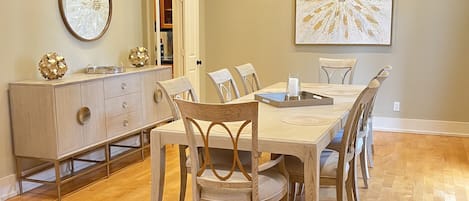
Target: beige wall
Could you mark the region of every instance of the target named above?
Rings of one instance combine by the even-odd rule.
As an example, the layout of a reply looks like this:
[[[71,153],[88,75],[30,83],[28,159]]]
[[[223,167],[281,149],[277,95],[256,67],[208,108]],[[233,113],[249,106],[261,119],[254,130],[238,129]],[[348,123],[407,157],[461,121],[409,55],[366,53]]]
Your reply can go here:
[[[264,86],[279,81],[284,81],[289,72],[299,72],[303,81],[317,82],[318,74],[318,57],[356,57],[358,61],[354,82],[364,84],[383,66],[388,64],[394,67],[390,77],[384,84],[379,94],[374,112],[376,116],[418,119],[425,119],[469,122],[469,88],[469,58],[469,11],[469,1],[462,0],[440,1],[411,0],[394,0],[394,17],[393,21],[392,46],[340,46],[294,45],[295,0],[215,0],[206,1],[205,25],[206,49],[205,68],[207,72],[248,62],[253,63]],[[206,79],[207,101],[216,101],[217,97],[210,80]],[[401,101],[401,112],[392,112],[393,101]]]
[[[63,23],[59,12],[57,0],[43,0],[37,1],[25,0],[3,1],[0,10],[2,17],[0,21],[1,32],[0,43],[0,72],[0,161],[0,178],[14,173],[14,168],[11,141],[7,91],[9,82],[26,79],[42,79],[37,70],[37,64],[42,55],[50,51],[54,51],[64,56],[70,69],[68,74],[82,70],[88,64],[99,65],[127,63],[127,59],[129,49],[143,44],[142,33],[142,1],[124,0],[113,1],[112,21],[106,34],[99,41],[89,42],[82,42],[76,39],[68,32]]]

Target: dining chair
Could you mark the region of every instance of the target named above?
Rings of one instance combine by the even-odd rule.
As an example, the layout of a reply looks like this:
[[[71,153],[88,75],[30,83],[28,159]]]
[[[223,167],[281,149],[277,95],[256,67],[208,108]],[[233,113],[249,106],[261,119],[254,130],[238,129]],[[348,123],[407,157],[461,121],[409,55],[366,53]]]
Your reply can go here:
[[[358,200],[358,194],[356,174],[356,154],[360,141],[357,136],[362,116],[368,112],[371,102],[377,91],[380,85],[379,81],[376,79],[372,79],[369,83],[367,87],[362,91],[354,103],[348,115],[345,125],[339,149],[337,150],[324,150],[320,156],[320,185],[336,185],[336,190],[337,200],[341,201],[345,200],[345,194],[348,201]],[[290,190],[290,197],[293,198],[293,191],[295,183],[304,183],[304,164],[297,157],[291,156],[285,156],[285,162],[287,170],[289,174]],[[343,192],[345,188],[346,193]]]
[[[366,140],[366,157],[368,164],[369,167],[374,167],[374,153],[373,132],[373,118],[372,114],[376,97],[374,97],[369,112],[368,116],[369,115],[366,128],[366,132],[367,136]],[[388,65],[381,69],[375,77],[376,79],[380,81],[381,84],[387,79],[392,69],[392,66]],[[367,171],[368,172],[367,176],[369,179],[369,172]]]
[[[270,160],[263,164],[259,165],[260,154],[258,150],[258,102],[249,102],[234,104],[205,104],[189,102],[182,100],[175,100],[179,107],[187,135],[191,160],[192,188],[193,200],[210,200],[239,201],[280,200],[286,198],[288,187],[287,173],[285,169],[284,157],[280,156],[274,160]],[[223,135],[227,136],[232,140],[226,140],[232,147],[233,157],[225,158],[227,166],[219,165],[213,163],[211,154],[212,154],[209,143]],[[245,145],[249,150],[251,154],[250,167],[243,165],[238,156],[240,146],[239,141],[247,139],[249,135],[249,143]],[[199,151],[203,151],[206,158],[202,162],[197,156]]]
[[[248,94],[258,90],[262,88],[261,87],[256,71],[251,63],[246,63],[246,64],[235,66],[236,71],[240,77],[242,81],[244,89],[245,94]]]
[[[173,120],[177,120],[180,119],[180,111],[175,101],[173,100],[178,99],[190,100],[193,102],[200,102],[194,90],[190,81],[187,77],[179,77],[173,79],[162,81],[157,82],[157,84],[162,91],[164,96],[167,100],[171,100],[169,105],[173,116]],[[184,201],[185,197],[186,188],[187,182],[187,175],[190,170],[190,161],[186,154],[187,145],[179,145],[180,172],[180,191],[179,200]],[[221,158],[230,157],[232,153],[228,150],[218,149],[213,148],[212,153],[213,158]],[[251,156],[247,153],[241,153],[240,156],[242,162],[246,164],[249,157]],[[200,157],[203,159],[203,153]]]
[[[368,167],[373,165],[372,144],[373,140],[372,125],[372,118],[371,116],[373,108],[374,102],[376,98],[377,92],[372,100],[366,114],[363,114],[360,124],[358,134],[358,139],[357,154],[359,157],[360,163],[360,167],[365,188],[368,188],[368,180],[370,176]],[[336,134],[334,138],[327,146],[327,148],[333,150],[337,151],[340,149],[343,132],[343,129]],[[389,74],[388,70],[391,67],[387,66],[380,70],[376,76],[371,79],[375,79],[379,81],[381,86],[383,81],[387,78]]]
[[[323,58],[319,58],[320,71],[320,82],[326,82],[332,84],[352,84],[353,80],[353,76],[357,60],[355,58],[347,59],[341,59]],[[321,75],[326,75],[324,80]]]
[[[217,93],[221,102],[225,103],[238,98],[240,97],[239,91],[235,82],[231,74],[228,69],[224,68],[217,71],[211,72],[208,73],[208,75],[211,79],[215,86],[217,90]]]
[[[169,105],[172,113],[173,120],[177,120],[180,119],[180,113],[176,103],[174,101],[175,98],[181,98],[195,102],[200,102],[194,90],[190,81],[187,77],[179,77],[173,79],[162,81],[156,83],[163,92],[163,94],[167,100],[171,100]],[[186,150],[189,147],[186,145],[179,145],[180,172],[180,191],[179,200],[184,201],[185,197],[188,170],[190,167],[186,165],[187,161]]]

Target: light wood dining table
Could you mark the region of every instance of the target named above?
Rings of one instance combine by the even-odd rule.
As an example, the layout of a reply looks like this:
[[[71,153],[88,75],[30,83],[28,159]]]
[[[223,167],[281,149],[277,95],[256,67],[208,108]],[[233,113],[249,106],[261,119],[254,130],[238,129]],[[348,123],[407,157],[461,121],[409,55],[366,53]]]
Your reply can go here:
[[[364,85],[341,85],[317,83],[301,83],[301,90],[315,93],[333,98],[335,102],[331,105],[305,106],[299,107],[275,107],[265,103],[259,103],[259,124],[258,129],[259,151],[278,154],[292,155],[297,157],[304,162],[305,200],[310,201],[319,201],[320,156],[321,153],[334,137],[335,133],[343,127],[348,113],[359,94],[366,86]],[[156,128],[151,131],[151,157],[152,179],[152,190],[151,197],[152,201],[162,200],[165,169],[165,145],[172,144],[187,144],[184,126],[182,120],[178,120]],[[214,147],[221,148],[232,149],[232,145],[227,136],[213,134],[209,144]],[[255,92],[256,93],[261,93],[284,92],[286,88],[286,82],[280,82]],[[249,135],[241,136],[238,149],[247,150],[251,147]],[[232,101],[233,103],[254,100],[254,93]],[[203,145],[201,140],[196,143]]]

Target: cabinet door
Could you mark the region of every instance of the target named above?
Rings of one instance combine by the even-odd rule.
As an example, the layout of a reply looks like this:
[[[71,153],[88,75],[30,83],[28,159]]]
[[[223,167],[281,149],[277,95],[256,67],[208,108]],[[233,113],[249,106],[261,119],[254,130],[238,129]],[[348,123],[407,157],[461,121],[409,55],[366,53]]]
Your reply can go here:
[[[59,157],[78,149],[84,146],[83,126],[78,123],[77,118],[77,113],[80,109],[82,105],[81,100],[81,89],[80,84],[75,84],[71,85],[62,86],[55,88],[56,121],[57,123],[58,153]]]
[[[147,72],[143,74],[143,97],[144,111],[143,109],[144,117],[144,121],[146,125],[150,124],[155,123],[164,119],[171,117],[171,112],[167,100],[162,96],[161,91],[157,87],[156,82],[160,80],[164,80],[171,79],[172,75],[171,74],[171,69],[163,69],[156,71]]]
[[[104,89],[102,80],[81,83],[81,97],[82,107],[87,107],[90,111],[90,119],[83,125],[84,145],[92,145],[106,140],[106,131],[104,97]]]

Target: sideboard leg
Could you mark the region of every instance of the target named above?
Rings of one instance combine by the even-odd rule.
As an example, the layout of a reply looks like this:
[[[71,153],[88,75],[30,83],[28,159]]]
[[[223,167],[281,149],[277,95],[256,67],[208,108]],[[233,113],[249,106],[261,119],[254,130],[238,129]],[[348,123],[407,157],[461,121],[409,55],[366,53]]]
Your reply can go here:
[[[60,165],[60,161],[56,160],[57,161],[54,161],[55,170],[56,182],[57,193],[58,201],[62,200],[61,199],[61,182]]]
[[[18,183],[19,189],[19,193],[20,195],[23,194],[23,184],[22,182],[23,178],[22,173],[22,169],[21,158],[19,157],[15,157],[16,161],[16,171]]]
[[[140,137],[140,144],[141,160],[143,161],[145,159],[144,150],[144,137],[145,131],[142,129],[140,132],[139,139]]]
[[[111,159],[110,153],[111,155],[110,150],[110,148],[109,143],[106,143],[105,147],[105,151],[106,165],[106,177],[107,179],[110,175],[110,157]]]

